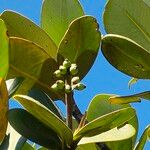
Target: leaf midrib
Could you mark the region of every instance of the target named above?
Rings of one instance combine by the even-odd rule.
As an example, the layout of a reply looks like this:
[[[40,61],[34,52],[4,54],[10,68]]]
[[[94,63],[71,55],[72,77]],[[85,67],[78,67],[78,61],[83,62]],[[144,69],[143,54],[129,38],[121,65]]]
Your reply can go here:
[[[43,87],[44,87],[49,90],[50,90],[50,87],[47,85],[39,81],[36,77],[32,76],[31,75],[16,68],[14,65],[11,64],[9,65],[11,69],[17,72],[25,77],[26,77],[33,80],[34,81]]]
[[[126,9],[125,13],[126,15],[133,24],[134,26],[135,24],[135,27],[139,29],[143,34],[150,43],[150,37],[149,33],[145,32],[141,25],[139,24],[138,23],[135,19],[135,18],[132,17]]]
[[[126,55],[128,54],[123,51],[122,50],[120,47],[115,45],[114,47],[115,47],[120,50],[120,52],[129,58],[135,61],[135,63],[136,61],[138,65],[140,63],[141,65],[141,63],[137,61],[138,60],[130,55]],[[146,65],[147,72],[149,69],[150,71],[150,67]],[[147,50],[146,52],[148,53]]]
[[[83,20],[79,20],[78,27],[79,28],[78,33],[79,36],[76,41],[76,55],[74,57],[73,61],[75,62],[77,60],[79,53],[80,48],[81,50],[82,41],[81,43],[82,39],[82,35],[81,32],[82,34],[81,26],[82,28],[81,21]]]
[[[7,23],[10,27],[14,29],[14,31],[19,35],[16,37],[27,40],[31,42],[32,42],[37,45],[42,49],[43,49],[43,53],[44,51],[49,57],[53,58],[54,57],[50,56],[48,52],[44,49],[43,45],[40,45],[36,42],[32,41],[24,36],[22,33],[17,30],[7,21]],[[45,33],[43,34],[46,34],[47,38],[49,38],[56,48],[57,50],[57,47],[53,40]],[[43,33],[45,31],[43,30],[38,26],[31,21],[36,27],[36,28],[40,28],[37,30],[42,30]],[[10,38],[15,36],[10,35]],[[30,21],[30,20],[29,19],[29,21]],[[20,38],[20,36],[21,36],[21,37]]]

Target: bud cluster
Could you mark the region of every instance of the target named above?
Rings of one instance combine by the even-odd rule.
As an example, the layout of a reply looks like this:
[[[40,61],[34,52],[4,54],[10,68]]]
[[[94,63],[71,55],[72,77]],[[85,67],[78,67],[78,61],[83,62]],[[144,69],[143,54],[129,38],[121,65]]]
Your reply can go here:
[[[51,90],[52,89],[56,91],[61,90],[66,92],[64,93],[68,93],[75,89],[76,90],[80,90],[80,91],[86,88],[86,86],[84,84],[80,83],[80,78],[77,76],[76,76],[78,73],[78,69],[77,65],[73,63],[72,65],[71,62],[67,59],[65,59],[62,65],[59,66],[59,69],[54,72],[54,75],[58,78],[64,78],[64,80],[67,80],[68,77],[71,77],[71,82],[70,86],[69,84],[64,84],[66,83],[62,80],[57,80],[56,83],[55,83],[51,86]]]

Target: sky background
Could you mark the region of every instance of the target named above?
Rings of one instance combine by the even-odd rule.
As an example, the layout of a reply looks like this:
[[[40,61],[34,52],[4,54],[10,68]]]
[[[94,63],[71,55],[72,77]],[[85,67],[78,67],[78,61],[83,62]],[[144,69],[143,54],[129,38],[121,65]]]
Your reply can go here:
[[[90,101],[95,95],[103,93],[112,94],[123,95],[132,94],[144,91],[150,90],[150,81],[146,80],[140,80],[134,85],[129,89],[128,86],[128,81],[132,78],[130,77],[125,75],[114,68],[106,61],[101,52],[100,50],[99,53],[94,65],[87,76],[82,80],[86,84],[87,88],[82,92],[76,92],[75,94],[75,98],[77,102],[77,103],[82,111],[83,113],[86,109]],[[40,25],[40,16],[42,0],[0,0],[0,13],[7,9],[16,11],[22,14],[30,19],[37,24]],[[106,0],[80,0],[86,14],[94,16],[97,19],[100,26],[100,29],[103,35],[105,34],[102,18],[104,8]],[[150,102],[148,101],[141,101],[143,102],[137,104],[133,104],[133,106],[136,110],[138,115],[139,123],[139,135],[142,135],[141,134],[147,125],[150,124]],[[150,150],[150,143],[146,143],[145,150]]]

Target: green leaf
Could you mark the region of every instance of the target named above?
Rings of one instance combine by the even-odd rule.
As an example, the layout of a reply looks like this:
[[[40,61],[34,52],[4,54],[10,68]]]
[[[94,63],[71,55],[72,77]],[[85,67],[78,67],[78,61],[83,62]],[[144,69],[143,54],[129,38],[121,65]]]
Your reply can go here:
[[[49,95],[50,95],[52,99],[60,99],[64,98],[62,93],[55,92],[51,90],[51,86],[55,81],[56,79],[53,74],[54,72],[58,67],[58,66],[55,60],[50,57],[43,49],[34,43],[30,41],[24,39],[12,37],[10,39],[10,57],[9,59],[10,67],[7,79],[11,79],[17,77],[22,77],[25,79],[24,80],[17,90],[16,93],[23,94],[27,94],[31,88],[36,87],[37,87],[43,90]],[[19,56],[24,56],[23,58]]]
[[[142,47],[130,39],[122,36],[110,34],[109,34],[105,36],[104,37],[102,40],[102,50],[103,54],[110,64],[114,66],[115,68],[124,73],[135,78],[144,79],[150,79],[150,53]]]
[[[42,28],[46,31],[56,44],[58,46],[68,27],[68,26],[74,19],[84,15],[84,13],[80,4],[78,0],[58,0],[57,1],[51,0],[44,0],[43,2],[41,18],[41,24]]]
[[[0,44],[1,42],[0,47],[0,76],[1,78],[5,78],[7,74],[9,65],[8,50],[9,46],[8,41],[7,30],[5,25],[3,21],[3,20],[0,19]]]
[[[7,112],[9,108],[8,107],[8,93],[6,85],[4,79],[0,78],[0,143],[2,142],[5,136],[7,128],[8,121],[7,116]]]
[[[23,147],[19,150],[34,150],[34,146],[33,148],[32,145],[31,145],[27,142],[25,143],[24,143]]]
[[[33,116],[28,112],[26,110],[20,109],[10,109],[8,113],[8,118],[10,123],[16,131],[20,133],[22,135],[30,140],[48,148],[53,148],[57,149],[61,148],[61,140],[54,131],[50,128],[46,126],[40,121]]]
[[[56,59],[57,55],[57,48],[56,46],[50,37],[46,34],[44,30],[43,30],[38,26],[28,19],[21,15],[11,11],[6,11],[2,13],[1,18],[5,21],[8,31],[8,36],[11,37],[18,37],[26,39],[31,41],[37,44],[47,52],[49,56],[50,56],[55,59]]]
[[[128,83],[128,87],[130,88],[133,84],[137,83],[138,79],[136,78],[131,78],[131,79]]]
[[[131,106],[129,104],[123,105],[113,104],[113,105],[108,101],[110,97],[115,96],[111,94],[98,94],[100,95],[96,95],[91,101],[88,107],[87,112],[87,119],[88,121],[92,121],[97,118],[107,114],[115,111],[118,110],[129,107]],[[129,145],[127,146],[128,148],[131,147],[132,149],[132,145],[134,145],[136,140],[138,128],[138,122],[137,117],[135,112],[135,116],[129,120],[128,119],[128,124],[130,124],[135,128],[136,132],[135,136],[130,139],[121,141],[113,142],[108,142],[106,143],[112,150],[121,149],[125,150],[126,150],[126,147],[124,146],[124,149],[122,148],[122,144],[123,145]]]
[[[90,16],[84,16],[79,18],[78,18],[71,23],[60,44],[58,49],[58,53],[64,58],[68,58],[72,63],[76,63],[78,65],[79,71],[79,76],[83,78],[89,70],[93,64],[96,58],[99,48],[101,37],[96,19]],[[86,66],[85,64],[86,61]]]
[[[128,124],[126,124],[126,125],[120,128],[115,128],[100,134],[93,136],[88,136],[84,137],[79,141],[78,145],[86,144],[91,143],[107,142],[121,141],[124,140],[128,139],[134,136],[136,132],[136,131],[132,125]]]
[[[41,147],[37,150],[49,150],[44,147]]]
[[[141,98],[142,99],[150,100],[150,91],[145,91],[147,92],[144,92],[132,95],[126,96],[114,96],[109,98],[110,103],[115,104],[124,104],[136,102],[141,102]]]
[[[29,96],[36,100],[46,107],[55,114],[61,119],[63,119],[64,118],[60,110],[57,106],[48,95],[44,92],[36,88],[32,89],[29,91],[28,97]]]
[[[128,105],[111,105],[108,101],[108,100],[111,96],[115,96],[112,94],[98,94],[100,95],[96,95],[91,101],[87,109],[87,120],[90,122],[99,117],[115,111],[118,110],[128,107],[130,106]]]
[[[89,144],[79,145],[77,146],[76,150],[98,150],[96,145],[92,143],[93,144]]]
[[[117,127],[121,125],[122,125],[135,116],[135,110],[131,108],[123,108],[125,109],[121,109],[107,114],[97,118],[97,119],[94,120],[90,122],[80,129],[75,132],[74,134],[74,138],[75,142],[76,140],[80,140],[82,137],[87,136],[93,136],[109,130],[115,127]]]
[[[134,150],[143,150],[146,142],[149,138],[150,140],[150,126],[148,126],[145,130],[141,137],[139,141],[135,147]]]
[[[91,101],[88,107],[87,112],[87,119],[89,122],[94,120],[95,119],[104,115],[108,115],[106,114],[113,112],[117,110],[120,110],[124,108],[130,107],[130,105],[128,104],[124,105],[114,104],[113,105],[109,102],[109,98],[115,96],[111,94],[98,94],[100,95],[96,95]],[[138,129],[138,122],[137,117],[135,112],[135,117],[130,120],[128,120],[128,123],[132,125],[137,131]]]
[[[63,143],[65,143],[68,147],[72,142],[72,137],[73,139],[72,131],[67,127],[63,121],[59,119],[56,115],[44,106],[37,101],[32,98],[28,96],[22,95],[15,95],[14,98],[15,99],[24,106],[26,110],[30,113],[36,118],[42,122],[42,123],[54,131],[61,137]]]
[[[105,8],[104,17],[104,23],[107,33],[110,33],[122,35],[127,37],[133,40],[139,44],[150,52],[150,30],[149,26],[150,22],[150,4],[149,0],[123,0],[125,1],[119,0],[109,0]]]
[[[149,7],[150,7],[150,1],[148,0],[143,0],[145,4]]]
[[[11,98],[16,91],[22,83],[24,79],[25,78],[20,77],[16,77],[16,78],[8,80],[6,82],[7,87],[8,91],[9,98]]]
[[[112,150],[121,150],[119,149],[124,150],[133,150],[133,147],[134,145],[131,137],[130,139],[119,141],[111,142],[107,142],[107,147]]]

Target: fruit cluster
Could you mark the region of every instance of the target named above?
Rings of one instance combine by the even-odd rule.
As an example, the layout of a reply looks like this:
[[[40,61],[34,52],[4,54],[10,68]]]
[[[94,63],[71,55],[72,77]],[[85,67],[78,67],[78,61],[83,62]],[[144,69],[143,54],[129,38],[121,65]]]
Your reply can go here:
[[[52,89],[56,91],[60,90],[64,90],[66,94],[67,93],[68,93],[75,89],[76,90],[80,90],[80,91],[86,88],[86,86],[82,83],[80,83],[80,78],[77,76],[76,76],[78,73],[78,68],[76,64],[71,64],[71,62],[67,59],[65,59],[62,65],[59,66],[59,69],[54,72],[54,75],[58,78],[63,78],[64,80],[64,81],[62,80],[57,80],[56,83],[55,83],[51,86],[51,90]],[[69,81],[67,80],[70,79],[70,84],[66,83],[65,81]]]

